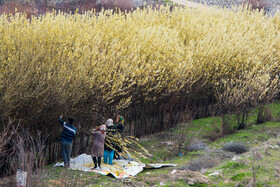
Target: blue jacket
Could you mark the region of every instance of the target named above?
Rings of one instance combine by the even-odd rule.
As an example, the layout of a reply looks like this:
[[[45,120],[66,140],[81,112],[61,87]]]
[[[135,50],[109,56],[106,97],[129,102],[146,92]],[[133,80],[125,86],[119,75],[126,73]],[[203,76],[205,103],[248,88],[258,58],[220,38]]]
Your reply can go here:
[[[59,121],[62,126],[63,124],[64,129],[63,127],[63,131],[60,137],[60,140],[65,142],[68,143],[72,143],[72,141],[77,131],[76,131],[75,127],[71,124],[69,124],[65,122],[60,118],[62,117],[59,117]]]

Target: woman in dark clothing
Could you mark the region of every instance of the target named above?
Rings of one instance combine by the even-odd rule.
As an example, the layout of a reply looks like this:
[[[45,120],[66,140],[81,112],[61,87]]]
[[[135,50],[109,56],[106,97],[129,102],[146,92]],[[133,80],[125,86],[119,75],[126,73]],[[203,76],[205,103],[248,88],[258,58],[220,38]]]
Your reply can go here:
[[[106,134],[106,126],[104,125],[100,125],[102,126],[98,128],[97,127],[96,132],[92,133],[94,139],[93,141],[93,145],[91,155],[94,162],[95,167],[93,169],[101,170],[101,157],[103,156],[104,150],[104,142]],[[98,167],[100,168],[97,168],[97,157],[98,159]]]
[[[119,140],[121,143],[124,129],[124,118],[122,116],[118,115],[117,118],[116,123],[116,127],[117,131],[120,135],[119,138],[120,136],[121,140]],[[122,146],[119,142],[116,146],[115,158],[118,159],[120,159],[120,154],[118,154],[122,152]]]

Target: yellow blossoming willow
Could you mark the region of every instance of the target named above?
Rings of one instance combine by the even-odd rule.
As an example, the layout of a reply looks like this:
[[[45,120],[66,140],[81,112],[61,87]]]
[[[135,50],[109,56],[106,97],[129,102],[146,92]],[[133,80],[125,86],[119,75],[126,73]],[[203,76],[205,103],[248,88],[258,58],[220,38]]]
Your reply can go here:
[[[137,160],[139,161],[142,158],[147,158],[147,156],[151,156],[149,152],[142,146],[137,142],[140,141],[136,138],[132,136],[123,136],[117,132],[113,135],[111,134],[107,135],[106,138],[107,139],[105,143],[106,145],[107,146],[116,152],[121,156],[125,158],[131,157],[129,158]],[[120,151],[117,147],[121,148],[121,153]]]
[[[157,102],[164,98],[172,95],[181,96],[203,90],[205,86],[219,84],[223,80],[234,80],[239,78],[242,72],[250,72],[250,76],[261,71],[268,73],[273,77],[279,74],[280,60],[280,19],[278,14],[273,17],[264,16],[262,12],[255,12],[238,10],[234,11],[211,8],[199,8],[195,9],[174,7],[171,12],[169,7],[162,7],[158,10],[147,8],[127,13],[114,13],[110,11],[103,11],[97,14],[93,12],[87,12],[83,14],[48,13],[39,17],[33,17],[29,21],[24,14],[0,15],[0,115],[3,122],[10,117],[20,120],[24,124],[35,124],[40,117],[51,119],[56,110],[86,113],[93,110],[100,113],[107,110],[120,111],[128,107],[134,102]]]

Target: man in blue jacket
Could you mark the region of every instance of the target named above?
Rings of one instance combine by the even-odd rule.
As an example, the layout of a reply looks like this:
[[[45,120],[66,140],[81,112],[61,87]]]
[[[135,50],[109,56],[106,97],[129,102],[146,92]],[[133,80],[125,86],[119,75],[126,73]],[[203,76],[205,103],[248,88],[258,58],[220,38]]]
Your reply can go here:
[[[59,118],[59,121],[62,126],[63,126],[63,130],[61,136],[60,135],[61,145],[61,151],[64,162],[64,167],[66,167],[66,168],[70,166],[70,158],[72,147],[72,141],[77,131],[73,125],[74,120],[71,118],[68,119],[69,123],[66,122],[62,120],[63,115],[62,114]]]

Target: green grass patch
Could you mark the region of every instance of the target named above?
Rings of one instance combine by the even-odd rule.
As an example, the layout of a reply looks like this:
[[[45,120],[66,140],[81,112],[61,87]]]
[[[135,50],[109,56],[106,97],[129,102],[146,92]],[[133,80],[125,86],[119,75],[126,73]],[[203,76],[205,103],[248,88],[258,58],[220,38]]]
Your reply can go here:
[[[247,176],[251,176],[250,177],[253,175],[249,172],[241,172],[243,173],[239,173],[235,175],[230,178],[231,179],[235,181],[240,181],[245,180],[243,179]]]
[[[241,169],[246,168],[246,165],[244,163],[240,163],[232,161],[227,162],[224,166],[223,164],[221,167],[221,169],[234,169],[232,170],[237,169]]]

